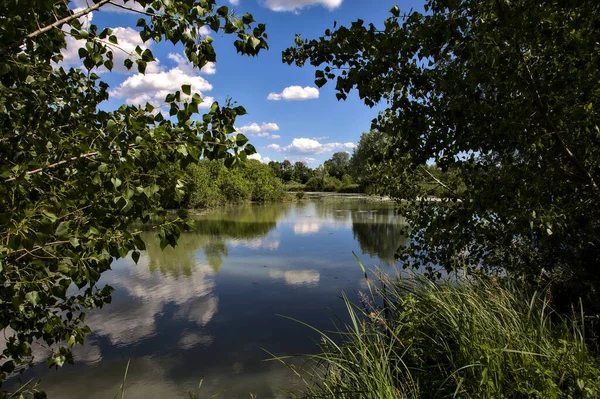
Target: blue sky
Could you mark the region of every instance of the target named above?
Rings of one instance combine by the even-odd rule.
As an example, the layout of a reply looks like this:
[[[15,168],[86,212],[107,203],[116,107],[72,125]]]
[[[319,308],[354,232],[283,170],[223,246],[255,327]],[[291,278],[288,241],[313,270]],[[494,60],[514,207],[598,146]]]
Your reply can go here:
[[[359,18],[381,26],[393,6],[397,5],[404,11],[411,9],[422,10],[422,0],[223,0],[221,4],[228,5],[239,14],[250,12],[257,22],[266,23],[270,49],[253,58],[237,54],[233,45],[234,37],[207,31],[215,40],[217,62],[198,71],[192,68],[185,59],[181,48],[167,43],[142,43],[135,31],[135,24],[140,15],[113,7],[100,9],[91,16],[92,22],[102,28],[112,26],[124,50],[120,56],[116,51],[115,71],[104,74],[103,78],[111,85],[111,99],[106,107],[113,108],[124,102],[133,104],[158,103],[165,93],[177,90],[181,84],[190,83],[193,91],[201,91],[207,106],[214,100],[222,103],[228,96],[247,109],[249,115],[239,118],[236,127],[248,136],[260,154],[255,157],[263,161],[288,159],[293,162],[300,160],[314,167],[331,157],[332,152],[351,151],[362,133],[369,130],[370,122],[377,114],[378,108],[371,109],[364,105],[354,93],[347,101],[337,102],[331,82],[319,90],[314,83],[314,69],[311,65],[300,68],[281,63],[281,52],[293,44],[295,33],[307,38],[317,38],[336,21],[340,25],[347,25]],[[126,51],[131,51],[138,45],[149,47],[159,62],[147,69],[145,76],[120,67]],[[77,56],[78,43],[71,39],[65,52],[65,64],[76,66],[79,62]],[[74,7],[84,7],[87,0],[75,0]],[[136,6],[129,0],[127,6]]]

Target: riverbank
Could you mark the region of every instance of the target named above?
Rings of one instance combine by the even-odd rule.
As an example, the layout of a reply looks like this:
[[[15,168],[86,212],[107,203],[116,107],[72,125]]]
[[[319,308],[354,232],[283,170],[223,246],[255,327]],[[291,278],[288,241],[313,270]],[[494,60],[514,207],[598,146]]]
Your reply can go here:
[[[583,311],[570,316],[558,314],[552,311],[547,293],[543,290],[532,290],[522,282],[512,278],[476,277],[449,282],[435,282],[418,275],[408,278],[391,279],[384,276],[361,295],[360,305],[344,297],[350,322],[343,324],[335,334],[318,331],[321,336],[321,353],[310,356],[319,365],[305,377],[306,388],[291,396],[300,398],[426,398],[597,398],[600,393],[599,356],[588,347],[582,325]]]

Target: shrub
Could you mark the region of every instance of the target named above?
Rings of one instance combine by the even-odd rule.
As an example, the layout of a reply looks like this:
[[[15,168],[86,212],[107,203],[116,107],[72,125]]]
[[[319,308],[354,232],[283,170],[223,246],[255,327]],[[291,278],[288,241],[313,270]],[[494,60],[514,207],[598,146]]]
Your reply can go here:
[[[252,188],[253,182],[249,181],[242,176],[238,170],[229,170],[223,167],[219,177],[219,187],[225,201],[230,204],[241,204],[250,201],[252,196]]]
[[[497,279],[482,277],[438,284],[420,276],[407,279],[381,279],[381,288],[377,292],[380,298],[363,296],[363,306],[354,305],[344,296],[351,321],[339,330],[341,342],[322,332],[322,353],[312,357],[321,365],[313,375],[301,397],[368,398],[597,398],[600,393],[600,375],[598,359],[587,349],[582,328],[573,319],[553,313],[544,292],[530,292],[520,283],[511,278]],[[383,308],[373,305],[382,298]]]
[[[342,186],[342,182],[338,179],[334,177],[326,176],[323,182],[323,186],[322,190],[326,192],[335,192],[339,191]]]
[[[251,200],[260,202],[279,201],[283,199],[285,192],[281,180],[275,176],[274,172],[270,167],[255,160],[250,160],[240,169],[242,174],[250,183],[252,189]]]
[[[196,165],[190,165],[186,170],[186,179],[188,190],[187,198],[184,202],[184,206],[191,208],[209,208],[224,204],[224,198],[219,188],[218,181],[221,166],[218,162],[202,161]]]
[[[308,191],[323,191],[323,179],[320,177],[315,176],[310,178],[307,182],[304,188]]]

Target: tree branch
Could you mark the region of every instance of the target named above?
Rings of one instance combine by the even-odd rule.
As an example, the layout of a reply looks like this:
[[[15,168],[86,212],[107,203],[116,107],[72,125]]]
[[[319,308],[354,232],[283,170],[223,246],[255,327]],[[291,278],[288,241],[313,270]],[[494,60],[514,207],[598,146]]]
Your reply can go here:
[[[0,51],[0,55],[3,55],[7,53],[12,49],[20,47],[25,41],[36,37],[39,35],[47,32],[62,25],[98,9],[104,5],[110,2],[112,0],[101,0],[92,6],[63,18],[53,23],[28,34],[15,42],[14,42]]]
[[[457,198],[460,198],[460,196],[455,193],[455,191],[438,179],[430,172],[424,167],[420,165],[419,164],[419,168],[423,170],[425,172],[438,184],[447,190],[451,193]]]

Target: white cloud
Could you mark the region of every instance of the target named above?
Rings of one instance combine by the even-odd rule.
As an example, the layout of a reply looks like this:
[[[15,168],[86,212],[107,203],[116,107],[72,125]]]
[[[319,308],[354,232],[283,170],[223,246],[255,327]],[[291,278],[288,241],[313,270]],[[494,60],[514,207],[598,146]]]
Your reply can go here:
[[[187,331],[183,334],[182,334],[178,343],[178,344],[181,349],[188,350],[198,345],[209,346],[213,343],[213,336],[208,336],[202,335],[192,332]]]
[[[318,5],[328,8],[329,10],[333,10],[341,5],[343,0],[263,0],[263,4],[267,7],[273,11],[296,11],[303,8]]]
[[[319,90],[315,87],[305,86],[307,87],[295,86],[289,86],[284,89],[281,93],[270,93],[267,98],[269,100],[277,101],[281,100],[292,101],[315,99],[319,98]]]
[[[279,240],[272,239],[265,237],[266,238],[242,239],[232,239],[228,241],[228,244],[233,247],[243,246],[244,247],[257,250],[260,249],[274,250],[278,248],[280,244]]]
[[[147,102],[157,106],[162,104],[167,94],[180,90],[182,85],[189,84],[193,93],[199,93],[202,97],[202,92],[212,90],[212,85],[202,77],[194,74],[194,71],[188,63],[182,62],[170,70],[143,74],[138,73],[129,77],[114,90],[109,94],[118,98],[124,98],[127,103],[137,105],[142,105]],[[203,96],[204,102],[199,106],[205,108],[209,107],[214,101],[213,97]],[[173,55],[172,59],[180,60],[177,55]]]
[[[182,71],[189,75],[195,75],[199,70],[185,58],[181,54],[169,53],[168,58],[173,61],[177,64],[177,68],[181,69]],[[198,72],[211,75],[216,73],[216,68],[215,63],[209,62]]]
[[[248,159],[252,159],[260,161],[262,163],[267,164],[272,160],[268,157],[262,157],[261,154],[257,153],[248,156]]]
[[[266,138],[269,139],[276,140],[281,138],[281,136],[276,134],[271,134],[267,132],[262,132],[255,135],[258,137]]]
[[[318,162],[317,159],[310,157],[304,157],[302,158],[295,158],[292,162],[292,163],[301,162],[307,164],[313,164],[317,162]]]
[[[278,125],[275,123],[272,122],[268,123],[264,123],[261,125],[261,129],[263,130],[270,131],[277,131],[280,129]]]
[[[234,5],[235,6],[239,5],[239,0],[228,0],[230,4]]]
[[[321,228],[321,224],[318,222],[306,222],[300,221],[302,222],[298,222],[294,223],[293,228],[294,234],[299,235],[306,235],[315,233],[319,232]]]
[[[267,137],[258,133],[262,132],[271,131],[278,131],[279,127],[276,123],[270,122],[263,122],[260,126],[256,123],[251,123],[235,129],[238,131],[245,134],[256,135],[257,133],[259,137]]]
[[[258,133],[261,131],[261,127],[256,123],[251,123],[253,124],[247,124],[239,128],[237,128],[238,131],[242,133]]]
[[[352,149],[357,146],[351,142],[341,143],[337,142],[329,143],[320,143],[319,141],[307,138],[294,138],[290,145],[283,147],[277,144],[271,144],[266,147],[277,152],[282,152],[292,154],[319,154],[331,152],[342,149]]]
[[[205,25],[204,25],[199,28],[199,34],[203,36],[207,35],[211,33],[211,31],[209,27]]]
[[[218,310],[218,299],[211,294],[215,286],[213,269],[207,265],[197,264],[192,274],[183,279],[160,273],[154,273],[149,269],[150,259],[145,252],[140,258],[137,265],[133,265],[130,256],[122,260],[114,266],[115,273],[107,283],[117,288],[129,296],[126,300],[114,299],[112,306],[101,309],[92,313],[86,318],[86,322],[96,334],[108,337],[112,344],[131,344],[156,334],[156,317],[162,313],[167,304],[172,304],[178,307],[177,316],[194,322],[199,326],[206,326]],[[182,344],[192,344],[188,341]],[[152,291],[152,295],[147,294]]]
[[[294,270],[288,271],[276,270],[272,270],[269,272],[269,276],[274,279],[283,279],[286,284],[296,286],[314,286],[318,284],[320,280],[320,273],[315,270]]]
[[[251,155],[250,154],[247,158],[249,159],[256,160],[263,162],[262,157],[260,153],[255,153]]]

